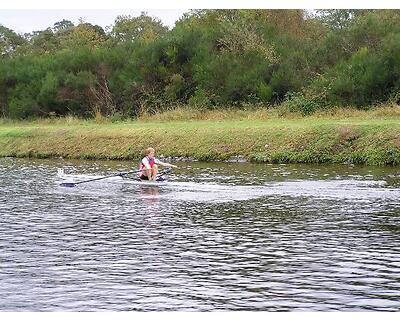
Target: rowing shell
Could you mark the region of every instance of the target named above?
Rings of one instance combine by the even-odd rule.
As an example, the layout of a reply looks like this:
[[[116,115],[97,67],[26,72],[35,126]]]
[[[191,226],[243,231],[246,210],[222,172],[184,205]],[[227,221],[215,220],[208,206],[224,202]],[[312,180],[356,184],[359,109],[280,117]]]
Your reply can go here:
[[[144,180],[137,177],[122,176],[122,179],[129,181],[136,182],[141,185],[152,186],[165,185],[168,181],[165,177],[161,176],[156,178],[156,180],[154,181]]]
[[[72,187],[84,182],[88,182],[97,180],[101,180],[107,178],[111,180],[112,179],[121,178],[125,181],[136,182],[141,185],[152,186],[156,186],[165,184],[167,181],[166,177],[163,175],[166,173],[162,173],[157,177],[155,181],[143,180],[141,179],[137,176],[129,176],[125,174],[118,175],[105,177],[94,177],[89,180],[84,181],[72,182],[69,181],[61,183],[62,186],[67,187]],[[82,176],[68,175],[65,174],[63,169],[58,169],[58,177],[65,179],[67,178],[72,179],[82,179]]]

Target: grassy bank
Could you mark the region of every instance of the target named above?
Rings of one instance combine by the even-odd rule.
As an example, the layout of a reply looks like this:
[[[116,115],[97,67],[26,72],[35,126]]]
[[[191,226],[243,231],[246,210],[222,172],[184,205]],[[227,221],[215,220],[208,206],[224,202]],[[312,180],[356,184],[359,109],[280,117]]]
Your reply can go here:
[[[399,107],[388,111],[383,110],[367,112],[350,111],[325,114],[317,114],[311,117],[298,117],[294,115],[283,117],[262,111],[192,113],[180,110],[151,117],[146,115],[137,121],[111,122],[106,119],[87,121],[71,118],[18,122],[4,121],[0,122],[0,156],[31,157],[58,157],[92,159],[138,159],[147,145],[157,148],[159,156],[193,158],[200,160],[225,160],[234,159],[240,156],[254,162],[331,163],[356,163],[376,165],[400,165],[400,116]]]

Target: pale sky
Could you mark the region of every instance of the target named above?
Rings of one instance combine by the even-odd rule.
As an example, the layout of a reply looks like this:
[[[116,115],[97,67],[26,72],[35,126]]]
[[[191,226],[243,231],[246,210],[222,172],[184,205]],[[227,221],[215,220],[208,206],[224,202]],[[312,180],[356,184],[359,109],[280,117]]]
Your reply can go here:
[[[113,25],[115,20],[118,15],[124,15],[139,16],[142,11],[146,11],[148,15],[159,18],[167,27],[172,28],[177,20],[185,13],[189,11],[188,9],[170,9],[156,10],[152,9],[148,10],[122,9],[108,9],[99,10],[77,9],[67,9],[63,10],[57,9],[28,10],[24,9],[16,10],[7,9],[9,10],[0,9],[0,24],[13,30],[18,33],[28,33],[34,31],[44,30],[48,27],[52,27],[54,23],[64,19],[69,20],[76,25],[81,17],[86,22],[100,26],[104,28],[108,26]]]

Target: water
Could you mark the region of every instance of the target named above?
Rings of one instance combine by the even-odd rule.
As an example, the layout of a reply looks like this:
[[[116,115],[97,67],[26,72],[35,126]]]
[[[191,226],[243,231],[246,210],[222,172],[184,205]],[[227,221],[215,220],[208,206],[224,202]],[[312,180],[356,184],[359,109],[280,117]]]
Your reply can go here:
[[[172,182],[159,186],[144,186],[117,178],[97,181],[70,188],[58,186],[63,179],[57,176],[57,169],[62,168],[70,175],[67,179],[77,181],[130,169],[127,162],[86,162],[55,160],[27,160],[3,158],[0,163],[0,311],[291,311],[400,311],[400,177],[398,167],[383,167],[326,166],[182,163],[183,169],[171,175]]]

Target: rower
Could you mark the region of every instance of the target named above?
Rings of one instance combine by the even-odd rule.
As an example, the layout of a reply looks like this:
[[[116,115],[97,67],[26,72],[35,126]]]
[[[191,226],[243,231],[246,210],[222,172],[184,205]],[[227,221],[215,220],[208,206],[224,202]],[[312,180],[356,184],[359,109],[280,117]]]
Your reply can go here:
[[[155,181],[158,170],[158,165],[165,166],[163,167],[168,167],[177,168],[177,166],[169,163],[163,162],[162,163],[159,159],[155,158],[155,149],[151,147],[150,147],[145,150],[145,156],[141,161],[139,165],[139,169],[145,171],[140,171],[140,173],[139,178],[143,180]]]

